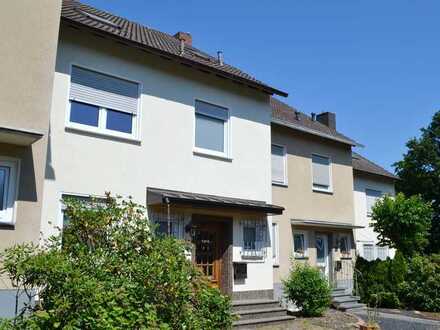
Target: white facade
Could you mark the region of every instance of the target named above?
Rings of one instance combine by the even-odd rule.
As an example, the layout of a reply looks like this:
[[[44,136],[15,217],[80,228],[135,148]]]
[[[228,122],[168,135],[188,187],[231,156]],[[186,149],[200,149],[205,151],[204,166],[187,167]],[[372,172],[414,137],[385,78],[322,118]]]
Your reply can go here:
[[[354,173],[354,198],[355,224],[358,226],[363,226],[364,228],[354,230],[357,251],[358,255],[370,260],[379,258],[384,259],[387,257],[393,258],[396,250],[385,247],[378,247],[377,244],[378,241],[377,234],[370,225],[371,223],[371,217],[369,214],[368,210],[367,191],[379,192],[383,195],[395,195],[394,183],[392,179],[382,178],[378,176],[371,176],[361,175]]]
[[[68,28],[62,28],[58,50],[51,112],[50,131],[44,195],[42,232],[47,236],[54,233],[53,224],[62,226],[60,198],[62,194],[87,195],[102,195],[107,191],[124,196],[132,196],[135,202],[146,205],[146,188],[151,187],[271,202],[271,178],[270,127],[271,113],[268,95],[250,89],[125,46]],[[138,134],[135,139],[118,138],[68,127],[70,72],[73,64],[140,83],[141,90]],[[227,157],[217,157],[202,155],[194,147],[195,100],[201,100],[227,108],[230,116],[228,130],[229,152]],[[272,289],[272,252],[269,244],[266,253],[267,257],[259,261],[249,262],[248,277],[244,283],[234,284],[233,291]],[[240,246],[239,219],[234,217],[234,261],[241,261]],[[267,222],[267,228],[271,228],[271,218],[264,216]]]

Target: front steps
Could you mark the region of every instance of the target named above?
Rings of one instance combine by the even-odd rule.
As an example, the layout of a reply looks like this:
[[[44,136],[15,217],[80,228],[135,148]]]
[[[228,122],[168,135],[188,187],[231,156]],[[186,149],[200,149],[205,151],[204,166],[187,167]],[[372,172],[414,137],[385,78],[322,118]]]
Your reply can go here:
[[[259,300],[241,300],[232,302],[234,314],[238,316],[238,318],[233,325],[234,329],[255,329],[260,326],[265,325],[287,325],[296,318],[287,314],[287,310],[281,307],[279,302],[275,300],[263,299]]]
[[[346,289],[334,289],[332,293],[331,303],[333,307],[339,310],[344,311],[350,311],[358,309],[365,308],[366,306],[365,304],[359,303],[360,297],[351,295],[351,294],[346,292]]]

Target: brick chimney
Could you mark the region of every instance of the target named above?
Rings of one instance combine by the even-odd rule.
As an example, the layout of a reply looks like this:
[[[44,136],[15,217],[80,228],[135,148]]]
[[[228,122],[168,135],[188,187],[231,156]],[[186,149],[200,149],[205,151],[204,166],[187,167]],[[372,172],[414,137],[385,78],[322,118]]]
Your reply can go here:
[[[192,46],[192,37],[190,33],[178,31],[174,36],[175,38],[179,40],[183,40],[186,46],[187,45]]]
[[[332,129],[336,130],[336,114],[331,112],[325,112],[321,113],[316,116],[316,120],[321,123],[327,126]]]

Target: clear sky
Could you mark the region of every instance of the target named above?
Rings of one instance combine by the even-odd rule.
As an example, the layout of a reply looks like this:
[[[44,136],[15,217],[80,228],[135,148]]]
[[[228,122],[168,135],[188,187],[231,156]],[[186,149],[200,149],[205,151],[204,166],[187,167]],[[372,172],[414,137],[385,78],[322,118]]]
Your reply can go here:
[[[224,53],[225,61],[250,73],[259,79],[290,94],[284,101],[307,113],[326,111],[336,112],[338,130],[366,146],[357,151],[388,169],[392,169],[391,164],[400,159],[405,150],[405,144],[408,139],[419,135],[419,129],[429,123],[435,111],[440,108],[440,1],[436,0],[271,0],[224,0],[220,1],[180,0],[81,0],[88,4],[171,34],[180,31],[190,32],[193,37],[193,45],[214,55],[221,49]]]

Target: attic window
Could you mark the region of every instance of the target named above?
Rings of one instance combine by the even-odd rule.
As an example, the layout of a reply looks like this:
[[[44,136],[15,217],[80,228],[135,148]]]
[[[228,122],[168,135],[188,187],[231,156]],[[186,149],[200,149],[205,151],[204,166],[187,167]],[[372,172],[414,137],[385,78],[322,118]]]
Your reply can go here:
[[[77,8],[76,7],[76,11],[91,19],[95,20],[107,25],[111,26],[115,28],[120,29],[121,27],[120,25],[113,22],[109,20],[104,18],[87,12],[81,9]]]

